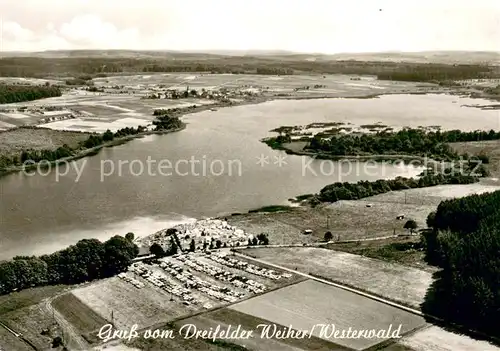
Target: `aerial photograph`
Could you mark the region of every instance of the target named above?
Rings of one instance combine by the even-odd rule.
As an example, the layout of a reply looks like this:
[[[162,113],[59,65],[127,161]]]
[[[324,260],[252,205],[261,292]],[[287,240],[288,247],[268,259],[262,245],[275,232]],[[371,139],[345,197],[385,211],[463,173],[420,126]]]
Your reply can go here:
[[[500,0],[354,0],[341,2],[334,0],[142,0],[0,0],[0,351],[164,351],[331,351],[500,351]]]

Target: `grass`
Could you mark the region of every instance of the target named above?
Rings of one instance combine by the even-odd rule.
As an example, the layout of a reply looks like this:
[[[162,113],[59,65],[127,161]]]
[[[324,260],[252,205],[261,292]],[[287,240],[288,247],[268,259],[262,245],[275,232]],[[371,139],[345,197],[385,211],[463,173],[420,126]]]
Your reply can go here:
[[[401,334],[405,333],[425,324],[425,319],[401,310],[338,288],[312,280],[301,282],[242,302],[229,307],[240,312],[253,315],[271,322],[301,330],[310,330],[315,325],[323,323],[334,323],[337,330],[347,330],[351,328],[356,330],[387,329],[391,323],[397,328],[401,323]],[[338,344],[345,347],[361,350],[379,343],[383,340],[375,338],[343,339],[320,335],[319,329],[313,329],[313,335]]]
[[[0,132],[0,156],[4,155],[5,156],[19,154],[24,150],[30,149],[39,150],[47,149],[54,150],[63,145],[66,144],[72,148],[78,147],[79,143],[87,139],[89,134],[85,133],[60,131],[38,128],[33,128],[23,127]]]
[[[51,297],[63,291],[68,288],[68,286],[60,285],[56,285],[52,286],[48,286],[26,289],[19,292],[15,292],[7,295],[0,296],[0,317],[7,313],[26,307],[37,304],[43,300],[47,298]]]
[[[312,350],[348,350],[348,349],[334,343],[313,336],[309,339],[294,339],[290,338],[284,339],[271,338],[269,339],[260,337],[261,329],[257,327],[260,324],[274,324],[268,320],[263,319],[250,314],[244,313],[228,308],[224,308],[180,321],[176,324],[179,326],[192,323],[198,327],[196,328],[207,330],[211,328],[216,328],[219,324],[223,330],[230,325],[233,327],[241,326],[241,329],[247,331],[253,331],[252,337],[244,340],[227,340],[233,343],[239,343],[238,347],[244,346],[244,350],[248,349],[253,350],[275,350],[277,351],[295,349]],[[289,328],[282,325],[276,324],[277,329],[284,330]],[[227,342],[217,340],[218,343]]]
[[[40,350],[48,349],[53,337],[60,335],[60,327],[56,324],[52,314],[43,303],[38,304],[18,309],[2,316],[1,318],[3,322],[15,331],[22,334],[24,338],[28,340]],[[40,334],[44,330],[49,330],[49,335],[44,335]]]
[[[79,330],[82,335],[91,343],[98,341],[97,334],[99,329],[109,322],[97,314],[71,293],[67,293],[57,298],[52,303],[53,307],[57,309],[62,314],[66,320]]]
[[[303,235],[302,232],[308,225],[308,211],[293,208],[292,210],[285,212],[263,213],[251,213],[228,217],[228,223],[243,230],[248,234],[257,235],[261,233],[267,233],[271,244],[311,243],[318,240],[310,235]]]
[[[143,289],[138,289],[131,284],[127,283],[116,277],[108,279],[105,279],[85,287],[73,290],[73,294],[92,310],[104,319],[109,320],[113,312],[114,325],[118,328],[129,328],[134,324],[138,324],[139,329],[146,328],[152,325],[164,322],[192,312],[191,306],[187,307],[176,301],[170,301],[170,294],[153,286],[152,284],[147,284]]]
[[[278,264],[287,268],[314,275],[335,282],[341,283],[418,309],[425,297],[427,290],[433,279],[431,273],[410,267],[344,252],[334,251],[322,248],[296,247],[294,248],[261,248],[242,250],[241,252],[274,264]]]
[[[415,333],[400,340],[398,343],[415,351],[425,351],[429,350],[450,351],[460,350],[475,351],[495,351],[499,350],[497,347],[485,341],[475,340],[467,336],[449,332],[437,326],[431,326],[431,327],[420,330]]]
[[[427,265],[424,259],[424,253],[419,246],[420,238],[413,236],[407,237],[397,237],[385,239],[353,242],[328,244],[325,247],[329,249],[347,252],[359,255],[386,261],[398,263],[434,272],[435,268]]]
[[[26,343],[19,339],[2,327],[0,327],[0,349],[3,350],[10,351],[8,350],[23,351],[33,351],[33,348]]]
[[[51,335],[59,335],[59,329],[54,323],[52,315],[44,306],[43,300],[51,297],[69,288],[63,285],[56,285],[26,289],[22,291],[0,296],[0,321],[4,323],[15,331],[23,334],[23,336],[39,349],[48,349],[52,339],[51,336],[44,336],[40,334],[42,330],[46,329],[50,330]],[[7,350],[34,350],[31,346],[14,336],[2,327],[0,327],[0,348]]]
[[[229,223],[238,227],[251,234],[257,235],[263,232],[268,233],[271,244],[297,244],[318,242],[323,240],[325,232],[330,231],[333,235],[341,240],[351,240],[408,234],[403,227],[404,221],[395,219],[398,215],[402,214],[415,220],[420,228],[424,227],[428,214],[435,209],[440,200],[436,204],[410,203],[417,196],[407,195],[408,204],[405,204],[405,196],[403,192],[391,192],[391,198],[387,201],[378,201],[374,198],[352,201],[340,201],[330,206],[319,206],[315,208],[293,207],[285,212],[263,213],[252,213],[239,216],[233,216],[228,218]],[[307,229],[313,230],[312,236],[301,234]],[[369,203],[372,207],[366,207]]]
[[[451,148],[460,154],[478,155],[483,154],[489,156],[489,163],[484,165],[490,173],[491,177],[500,177],[500,140],[494,140],[490,141],[464,142],[450,143]]]
[[[163,338],[153,339],[151,338],[147,339],[140,337],[133,340],[128,346],[136,348],[145,351],[157,351],[161,350],[178,351],[183,351],[187,350],[194,351],[221,351],[225,350],[232,351],[244,351],[248,349],[227,341],[217,340],[214,342],[208,340],[192,338],[193,339],[185,339],[177,335],[174,339]],[[172,329],[170,326],[161,329]],[[118,351],[123,349],[117,349]]]

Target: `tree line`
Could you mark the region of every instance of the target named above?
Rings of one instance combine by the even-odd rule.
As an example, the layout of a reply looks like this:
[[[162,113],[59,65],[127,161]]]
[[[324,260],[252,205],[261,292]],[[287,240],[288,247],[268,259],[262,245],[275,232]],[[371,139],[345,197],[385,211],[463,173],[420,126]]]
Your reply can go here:
[[[459,155],[447,144],[453,142],[481,141],[490,140],[496,140],[500,139],[500,133],[493,130],[488,131],[480,131],[464,132],[459,130],[443,131],[426,131],[422,129],[415,129],[407,128],[397,132],[381,131],[374,134],[337,134],[326,138],[320,134],[314,136],[304,149],[310,150],[327,152],[336,155],[360,155],[373,154],[377,155],[388,154],[400,154],[422,156],[427,155],[438,160],[444,159],[445,160],[456,159]],[[273,139],[275,143],[289,142],[291,138],[284,136],[279,136]],[[483,156],[483,161],[488,160]]]
[[[500,212],[498,208],[500,201],[500,191],[478,195],[472,195],[461,198],[443,201],[439,205],[436,211],[428,215],[427,224],[431,229],[422,236],[422,242],[425,249],[426,261],[441,268],[435,281],[429,289],[422,307],[423,311],[451,322],[493,335],[498,334],[497,324],[500,317]]]
[[[483,78],[487,78],[491,76],[493,70],[489,67],[484,65],[432,65],[428,65],[412,66],[400,69],[396,71],[381,73],[376,76],[380,80],[410,81],[415,82],[443,82],[457,80]]]
[[[121,72],[202,72],[225,73],[245,73],[256,74],[258,69],[262,74],[283,74],[283,70],[288,74],[299,72],[325,74],[379,75],[379,79],[418,79],[428,82],[431,78],[438,79],[480,78],[484,76],[493,77],[498,76],[498,70],[482,65],[456,65],[411,63],[393,62],[380,62],[345,60],[329,60],[306,61],[302,57],[270,56],[263,57],[255,56],[227,56],[199,54],[169,53],[167,58],[163,52],[161,56],[148,58],[100,57],[77,57],[55,58],[23,57],[10,57],[0,59],[0,76],[37,77],[43,77],[50,74],[63,76],[89,74],[95,76]],[[447,74],[438,75],[440,71]]]
[[[127,127],[120,129],[113,133],[109,129],[102,134],[90,134],[87,139],[81,142],[75,147],[71,147],[66,144],[54,150],[49,149],[35,150],[34,149],[24,150],[19,154],[10,156],[4,155],[0,155],[0,172],[5,170],[9,167],[16,166],[20,166],[24,164],[28,161],[35,163],[43,161],[53,162],[63,158],[74,156],[81,150],[88,149],[100,146],[117,138],[140,134],[148,130],[144,126],[132,127]],[[169,130],[174,130],[184,126],[179,117],[159,116],[153,122],[156,131]]]
[[[0,84],[0,104],[14,103],[19,102],[32,101],[34,100],[52,97],[57,97],[62,95],[61,91],[58,87],[54,86],[45,86],[23,85],[14,85]]]
[[[88,138],[81,142],[75,147],[71,147],[66,144],[63,145],[54,150],[50,149],[46,149],[36,150],[32,149],[24,150],[19,154],[10,156],[4,155],[0,155],[0,171],[4,170],[12,166],[20,166],[29,161],[35,163],[43,161],[53,162],[63,158],[74,156],[79,151],[83,149],[87,149],[99,146],[116,138],[122,137],[130,135],[135,135],[143,132],[147,129],[142,126],[138,126],[137,128],[129,127],[122,128],[114,133],[109,130],[102,134],[92,134],[88,136]]]
[[[321,189],[319,194],[309,201],[334,202],[341,200],[356,200],[392,191],[427,187],[445,184],[470,184],[478,181],[478,177],[464,174],[450,172],[449,174],[425,172],[420,178],[413,178],[397,177],[394,179],[381,179],[374,181],[360,181],[356,183],[338,182],[328,185]]]
[[[94,239],[87,239],[81,240],[76,244],[64,249],[48,255],[37,256],[18,256],[8,261],[0,262],[0,294],[5,294],[15,291],[38,286],[62,284],[76,284],[97,279],[113,276],[126,270],[140,250],[133,242],[134,237],[133,233],[129,233],[124,237],[117,235],[104,242]]]

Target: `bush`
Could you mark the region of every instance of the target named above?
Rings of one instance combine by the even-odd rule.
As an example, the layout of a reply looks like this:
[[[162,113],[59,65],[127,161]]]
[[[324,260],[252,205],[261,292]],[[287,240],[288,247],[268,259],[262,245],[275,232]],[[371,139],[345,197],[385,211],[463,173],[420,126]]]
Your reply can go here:
[[[409,219],[404,225],[404,229],[409,229],[411,234],[413,231],[417,229],[418,226],[415,220]]]
[[[162,246],[157,243],[153,243],[150,248],[149,250],[151,254],[152,254],[159,258],[162,257],[164,257],[166,254]]]
[[[329,241],[333,240],[333,234],[329,231],[327,231],[324,235],[324,241]]]

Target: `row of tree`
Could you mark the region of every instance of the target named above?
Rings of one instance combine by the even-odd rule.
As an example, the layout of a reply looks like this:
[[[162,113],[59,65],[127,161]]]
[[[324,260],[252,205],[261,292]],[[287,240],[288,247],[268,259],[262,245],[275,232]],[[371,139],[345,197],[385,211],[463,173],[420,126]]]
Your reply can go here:
[[[478,177],[474,176],[457,173],[446,174],[438,173],[432,173],[428,172],[419,178],[410,178],[398,177],[389,180],[381,179],[374,181],[360,181],[356,183],[338,182],[328,185],[321,189],[317,199],[322,202],[335,202],[341,200],[355,200],[388,192],[393,191],[415,188],[420,188],[445,184],[470,184],[478,181]]]
[[[92,134],[85,140],[76,147],[72,148],[66,144],[54,150],[47,149],[37,150],[32,149],[24,150],[19,154],[10,156],[4,155],[0,155],[0,172],[11,166],[19,166],[23,164],[27,161],[31,161],[36,163],[42,160],[52,162],[67,157],[75,155],[79,150],[93,148],[115,139],[131,135],[136,135],[146,131],[146,127],[142,126],[135,127],[125,127],[113,133],[109,129],[102,134]],[[180,128],[183,124],[178,117],[160,116],[152,123],[156,126],[156,130],[174,130]]]
[[[37,150],[33,149],[24,150],[19,154],[10,156],[4,155],[0,155],[0,171],[4,170],[11,166],[19,166],[23,164],[27,161],[37,162],[44,161],[52,162],[67,157],[74,156],[80,149],[87,149],[99,146],[106,142],[112,141],[116,138],[124,137],[130,135],[136,135],[145,131],[147,129],[142,126],[138,126],[137,128],[129,127],[122,128],[114,133],[109,130],[102,134],[92,134],[85,140],[76,147],[71,147],[66,144],[54,150],[48,149]]]
[[[155,255],[156,257],[160,257],[169,256],[177,254],[178,250],[175,238],[176,233],[171,231],[169,234],[171,235],[169,245],[166,249],[158,243],[153,243],[150,247],[150,253]],[[262,233],[248,239],[248,246],[264,245],[268,245],[269,241],[268,234]],[[219,249],[223,247],[226,248],[227,244],[218,239],[211,238],[209,242],[204,240],[203,246],[199,248],[203,250],[210,249]],[[196,249],[196,243],[193,237],[190,242],[189,248],[188,252],[194,252]]]
[[[411,129],[407,128],[397,132],[381,131],[374,134],[339,134],[331,136],[327,138],[321,135],[315,135],[305,149],[330,153],[334,155],[399,154],[424,156],[428,155],[436,159],[455,159],[459,155],[447,144],[453,142],[480,141],[489,140],[496,140],[500,139],[500,132],[496,132],[492,130],[488,132],[484,131],[463,132],[459,130],[443,131],[427,131],[420,129]],[[289,140],[286,136],[279,136],[274,138],[277,143]]]
[[[97,134],[93,134],[88,137],[88,139],[83,142],[82,145],[85,148],[90,148],[102,145],[102,144],[107,142],[112,141],[116,138],[119,138],[132,135],[136,135],[142,133],[146,131],[146,127],[142,126],[138,126],[137,128],[131,127],[125,127],[120,129],[113,133],[109,129],[101,135]]]
[[[19,256],[9,261],[0,262],[0,295],[36,286],[62,284],[74,284],[112,276],[126,270],[140,250],[133,242],[134,237],[133,233],[128,233],[125,237],[115,236],[104,242],[94,239],[85,239],[65,249],[51,254],[38,257]]]
[[[29,101],[46,98],[53,97],[57,97],[62,95],[61,91],[58,87],[54,86],[46,86],[24,85],[14,85],[0,84],[0,104],[12,103]]]
[[[438,274],[438,278],[429,289],[422,307],[423,311],[461,325],[498,336],[498,320],[500,320],[500,214],[498,207],[500,200],[500,190],[496,192],[470,196],[441,202],[436,211],[430,214],[427,220],[428,225],[431,229],[422,236],[422,241],[425,251],[427,261],[442,268]]]

